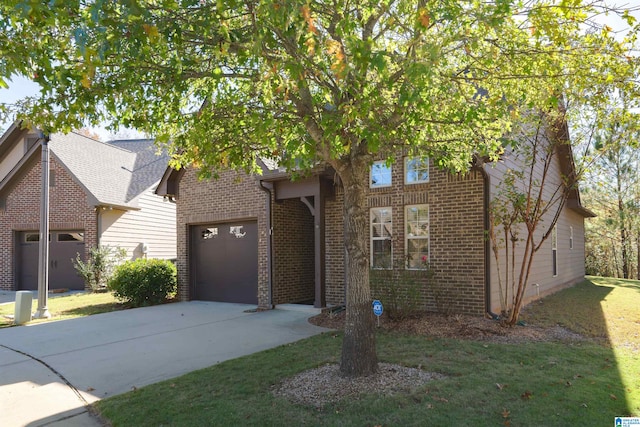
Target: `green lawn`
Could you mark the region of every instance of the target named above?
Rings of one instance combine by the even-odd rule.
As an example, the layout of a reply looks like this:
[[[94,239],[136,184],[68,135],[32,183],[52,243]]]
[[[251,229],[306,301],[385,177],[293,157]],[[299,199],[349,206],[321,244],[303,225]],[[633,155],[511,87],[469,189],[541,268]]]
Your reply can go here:
[[[126,305],[115,298],[111,292],[105,293],[87,293],[75,294],[67,296],[51,297],[48,300],[48,308],[51,315],[51,319],[41,319],[33,320],[27,324],[33,324],[55,320],[61,320],[124,309]],[[13,326],[13,320],[6,317],[8,315],[13,315],[15,310],[15,305],[13,303],[0,305],[0,328],[4,327]],[[34,297],[32,304],[32,311],[37,310],[37,298]]]
[[[282,379],[326,363],[337,363],[340,354],[341,334],[327,333],[299,342],[223,363],[171,380],[98,402],[97,409],[115,426],[310,425],[372,426],[443,425],[506,425],[523,426],[612,425],[615,416],[640,416],[640,372],[638,326],[640,299],[640,282],[593,278],[588,282],[549,297],[527,310],[526,317],[529,324],[559,324],[599,339],[595,342],[561,343],[498,344],[379,332],[377,344],[380,360],[445,374],[447,379],[434,381],[412,392],[385,396],[367,395],[318,408],[295,404],[271,394],[271,388]]]

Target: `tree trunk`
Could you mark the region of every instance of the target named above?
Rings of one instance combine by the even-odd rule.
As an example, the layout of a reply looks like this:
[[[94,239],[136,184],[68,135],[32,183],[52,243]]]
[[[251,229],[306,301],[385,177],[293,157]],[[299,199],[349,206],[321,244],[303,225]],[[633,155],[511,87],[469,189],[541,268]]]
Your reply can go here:
[[[372,311],[372,305],[369,280],[369,259],[367,254],[368,228],[369,219],[366,204],[369,165],[366,158],[360,159],[352,158],[350,164],[338,171],[342,180],[344,189],[344,226],[346,253],[345,265],[346,271],[346,317],[340,369],[342,375],[347,377],[366,376],[377,372],[378,364],[375,346],[374,317]]]
[[[623,278],[629,279],[629,265],[628,242],[626,223],[626,216],[623,198],[622,197],[622,184],[621,167],[619,159],[616,163],[616,174],[617,194],[619,225],[619,230],[621,239],[622,271]]]
[[[637,269],[636,267],[637,280],[640,280],[640,230],[638,230],[636,238],[636,261]]]

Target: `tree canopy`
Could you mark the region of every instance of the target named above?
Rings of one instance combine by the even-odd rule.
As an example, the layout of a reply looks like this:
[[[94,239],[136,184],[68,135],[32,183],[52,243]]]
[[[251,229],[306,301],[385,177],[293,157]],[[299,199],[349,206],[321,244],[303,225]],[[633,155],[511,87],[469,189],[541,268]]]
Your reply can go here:
[[[90,0],[40,2],[7,0],[0,5],[0,84],[13,73],[31,77],[42,86],[40,96],[21,106],[20,116],[50,130],[68,130],[104,120],[145,131],[171,146],[175,165],[195,165],[207,176],[229,167],[257,171],[256,157],[271,158],[290,168],[307,169],[320,163],[333,166],[344,187],[348,283],[346,345],[343,349],[343,373],[360,374],[376,370],[374,361],[345,368],[345,352],[371,353],[371,346],[360,346],[362,337],[371,337],[372,324],[359,322],[370,311],[365,200],[369,164],[375,158],[391,158],[399,151],[432,158],[437,167],[466,171],[474,157],[496,159],[505,145],[518,143],[507,138],[514,122],[526,119],[527,111],[555,109],[562,98],[596,107],[619,86],[632,93],[637,59],[628,47],[635,42],[635,29],[619,41],[609,27],[596,24],[593,18],[604,13],[618,14],[633,27],[634,19],[627,11],[610,10],[601,1],[563,0],[357,0]]]
[[[206,168],[247,167],[248,152],[285,161],[295,159],[297,168],[346,155],[366,141],[366,152],[392,154],[397,147],[407,147],[433,157],[442,166],[465,170],[473,154],[497,154],[505,131],[524,108],[557,103],[559,95],[605,92],[634,61],[623,43],[616,42],[611,31],[588,20],[605,9],[596,4],[583,5],[581,1],[389,1],[362,2],[340,1],[211,1],[205,0],[99,1],[3,2],[0,42],[0,79],[15,73],[30,76],[42,86],[41,96],[23,113],[39,124],[62,129],[105,120],[140,129],[180,147],[184,162],[196,162]]]

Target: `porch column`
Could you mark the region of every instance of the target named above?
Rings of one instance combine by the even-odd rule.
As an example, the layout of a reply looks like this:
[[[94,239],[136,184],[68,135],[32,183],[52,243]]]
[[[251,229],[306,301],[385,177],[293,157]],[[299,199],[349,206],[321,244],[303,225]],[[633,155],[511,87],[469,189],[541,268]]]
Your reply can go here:
[[[314,196],[314,245],[315,277],[315,292],[314,307],[321,308],[326,306],[325,289],[325,216],[325,194],[323,180],[319,180],[319,184],[316,188]]]

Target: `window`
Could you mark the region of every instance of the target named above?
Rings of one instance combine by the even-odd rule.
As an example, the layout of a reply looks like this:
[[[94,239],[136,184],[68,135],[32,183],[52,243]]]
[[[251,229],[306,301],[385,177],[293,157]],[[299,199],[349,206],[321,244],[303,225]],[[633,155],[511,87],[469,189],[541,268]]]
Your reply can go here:
[[[392,232],[392,212],[390,207],[385,208],[371,208],[370,213],[371,237],[370,248],[371,246],[371,267],[379,269],[390,269],[392,266],[392,246],[391,242]]]
[[[574,247],[574,239],[573,232],[573,228],[571,225],[569,228],[570,235],[569,238],[569,247],[572,251]]]
[[[388,166],[385,161],[375,161],[371,167],[370,178],[370,188],[374,188],[387,187],[391,186],[392,180],[392,171],[391,166]]]
[[[84,233],[80,232],[71,232],[67,233],[59,233],[57,237],[57,241],[60,242],[84,242]]]
[[[428,205],[414,205],[405,207],[405,221],[406,225],[405,238],[405,252],[407,261],[406,268],[411,269],[417,269],[424,268],[429,260],[429,214]]]
[[[551,242],[552,248],[552,267],[553,275],[554,277],[558,275],[557,251],[557,226],[553,226],[555,227],[552,230]]]
[[[39,233],[25,233],[25,242],[39,242]]]
[[[216,227],[211,227],[213,228],[208,228],[202,231],[202,235],[201,236],[203,240],[208,240],[214,238],[218,235],[218,228]]]
[[[429,162],[428,158],[419,158],[405,157],[405,184],[411,184],[424,183],[429,181]]]

